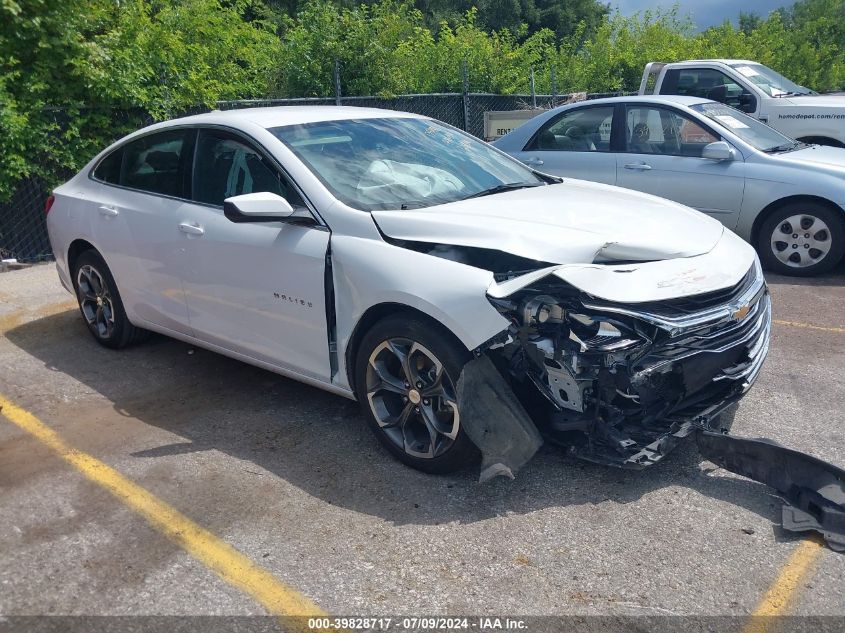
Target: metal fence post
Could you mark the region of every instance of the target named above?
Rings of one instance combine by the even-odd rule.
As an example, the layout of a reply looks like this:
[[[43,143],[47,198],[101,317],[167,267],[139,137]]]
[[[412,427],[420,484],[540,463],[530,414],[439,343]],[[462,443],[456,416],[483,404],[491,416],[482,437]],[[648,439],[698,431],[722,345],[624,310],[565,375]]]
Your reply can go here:
[[[556,66],[552,65],[550,69],[551,93],[552,93],[553,103],[557,101],[557,91],[556,70]]]
[[[469,85],[467,60],[463,59],[461,63],[462,87],[463,113],[464,131],[469,131]]]
[[[335,99],[336,105],[340,106],[342,103],[341,85],[340,76],[340,64],[339,59],[335,59],[334,64],[334,79]]]
[[[537,104],[535,86],[535,78],[534,69],[535,68],[531,67],[530,72],[530,91],[531,95],[532,109],[537,109]]]

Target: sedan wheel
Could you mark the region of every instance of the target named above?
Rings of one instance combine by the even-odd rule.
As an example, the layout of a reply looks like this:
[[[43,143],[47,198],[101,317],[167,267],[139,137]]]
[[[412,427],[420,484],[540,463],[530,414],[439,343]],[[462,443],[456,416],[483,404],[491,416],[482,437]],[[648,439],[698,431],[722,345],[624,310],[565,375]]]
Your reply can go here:
[[[91,329],[96,332],[98,338],[107,339],[112,337],[115,329],[114,308],[110,294],[101,273],[89,264],[80,267],[77,276],[77,283],[79,303],[83,316]]]
[[[758,244],[758,252],[767,269],[786,275],[809,276],[829,271],[839,262],[845,250],[845,231],[841,212],[837,213],[825,205],[813,202],[800,202],[784,206],[771,213],[762,224]]]
[[[146,338],[149,332],[133,326],[127,317],[116,284],[104,260],[96,251],[88,250],[79,255],[74,264],[73,279],[79,305],[80,311],[88,328],[99,344],[112,348],[121,348]]]
[[[456,385],[463,367],[471,357],[465,348],[447,331],[436,325],[409,315],[385,318],[374,325],[364,337],[357,351],[355,374],[356,395],[363,408],[371,428],[385,447],[400,460],[413,467],[431,473],[443,473],[455,471],[471,463],[477,452],[462,428]]]
[[[771,248],[776,258],[786,266],[800,268],[811,266],[821,261],[829,253],[832,244],[830,230],[827,224],[821,219],[809,214],[797,214],[784,219],[771,235]]]
[[[460,428],[460,420],[454,384],[445,371],[443,365],[429,349],[408,339],[394,338],[380,344],[370,355],[367,373],[367,399],[376,422],[389,439],[406,453],[415,457],[429,459],[440,456],[452,446]]]

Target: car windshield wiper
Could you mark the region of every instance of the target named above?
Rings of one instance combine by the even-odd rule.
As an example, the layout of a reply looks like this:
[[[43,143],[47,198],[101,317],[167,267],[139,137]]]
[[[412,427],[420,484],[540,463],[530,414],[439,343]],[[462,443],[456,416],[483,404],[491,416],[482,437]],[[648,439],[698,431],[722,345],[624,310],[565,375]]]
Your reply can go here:
[[[768,153],[783,152],[790,151],[803,147],[805,143],[798,141],[792,141],[792,142],[783,144],[768,148],[762,151]]]
[[[461,199],[465,200],[495,194],[518,189],[530,188],[538,186],[542,186],[546,183],[541,182],[537,183],[506,183],[497,185],[470,195]]]

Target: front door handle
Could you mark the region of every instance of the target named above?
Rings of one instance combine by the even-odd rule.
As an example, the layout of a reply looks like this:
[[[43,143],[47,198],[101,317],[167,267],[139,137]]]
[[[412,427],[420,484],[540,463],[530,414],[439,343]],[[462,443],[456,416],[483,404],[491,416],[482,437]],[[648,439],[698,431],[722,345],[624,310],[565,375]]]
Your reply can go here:
[[[539,166],[544,164],[544,160],[537,158],[530,157],[532,158],[527,158],[523,160],[524,163],[530,165],[534,165]]]
[[[189,235],[193,235],[200,236],[204,234],[204,230],[201,226],[194,224],[186,223],[182,223],[178,225],[180,231]]]
[[[638,170],[645,171],[653,169],[651,166],[645,163],[630,163],[624,165],[625,170],[626,169],[634,170]]]
[[[119,211],[114,207],[103,205],[98,207],[99,215],[106,217],[114,217],[118,215]]]

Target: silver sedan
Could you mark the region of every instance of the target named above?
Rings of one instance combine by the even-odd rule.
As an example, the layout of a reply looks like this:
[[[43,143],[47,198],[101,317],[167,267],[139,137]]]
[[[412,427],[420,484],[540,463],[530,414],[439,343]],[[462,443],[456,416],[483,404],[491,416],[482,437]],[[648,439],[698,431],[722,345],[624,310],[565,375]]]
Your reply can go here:
[[[734,109],[714,101],[682,96],[636,96],[596,100],[563,106],[538,115],[493,144],[537,170],[551,174],[605,183],[649,193],[687,205],[714,217],[755,246],[765,267],[779,273],[807,276],[829,271],[841,260],[845,249],[845,149],[803,144]]]

